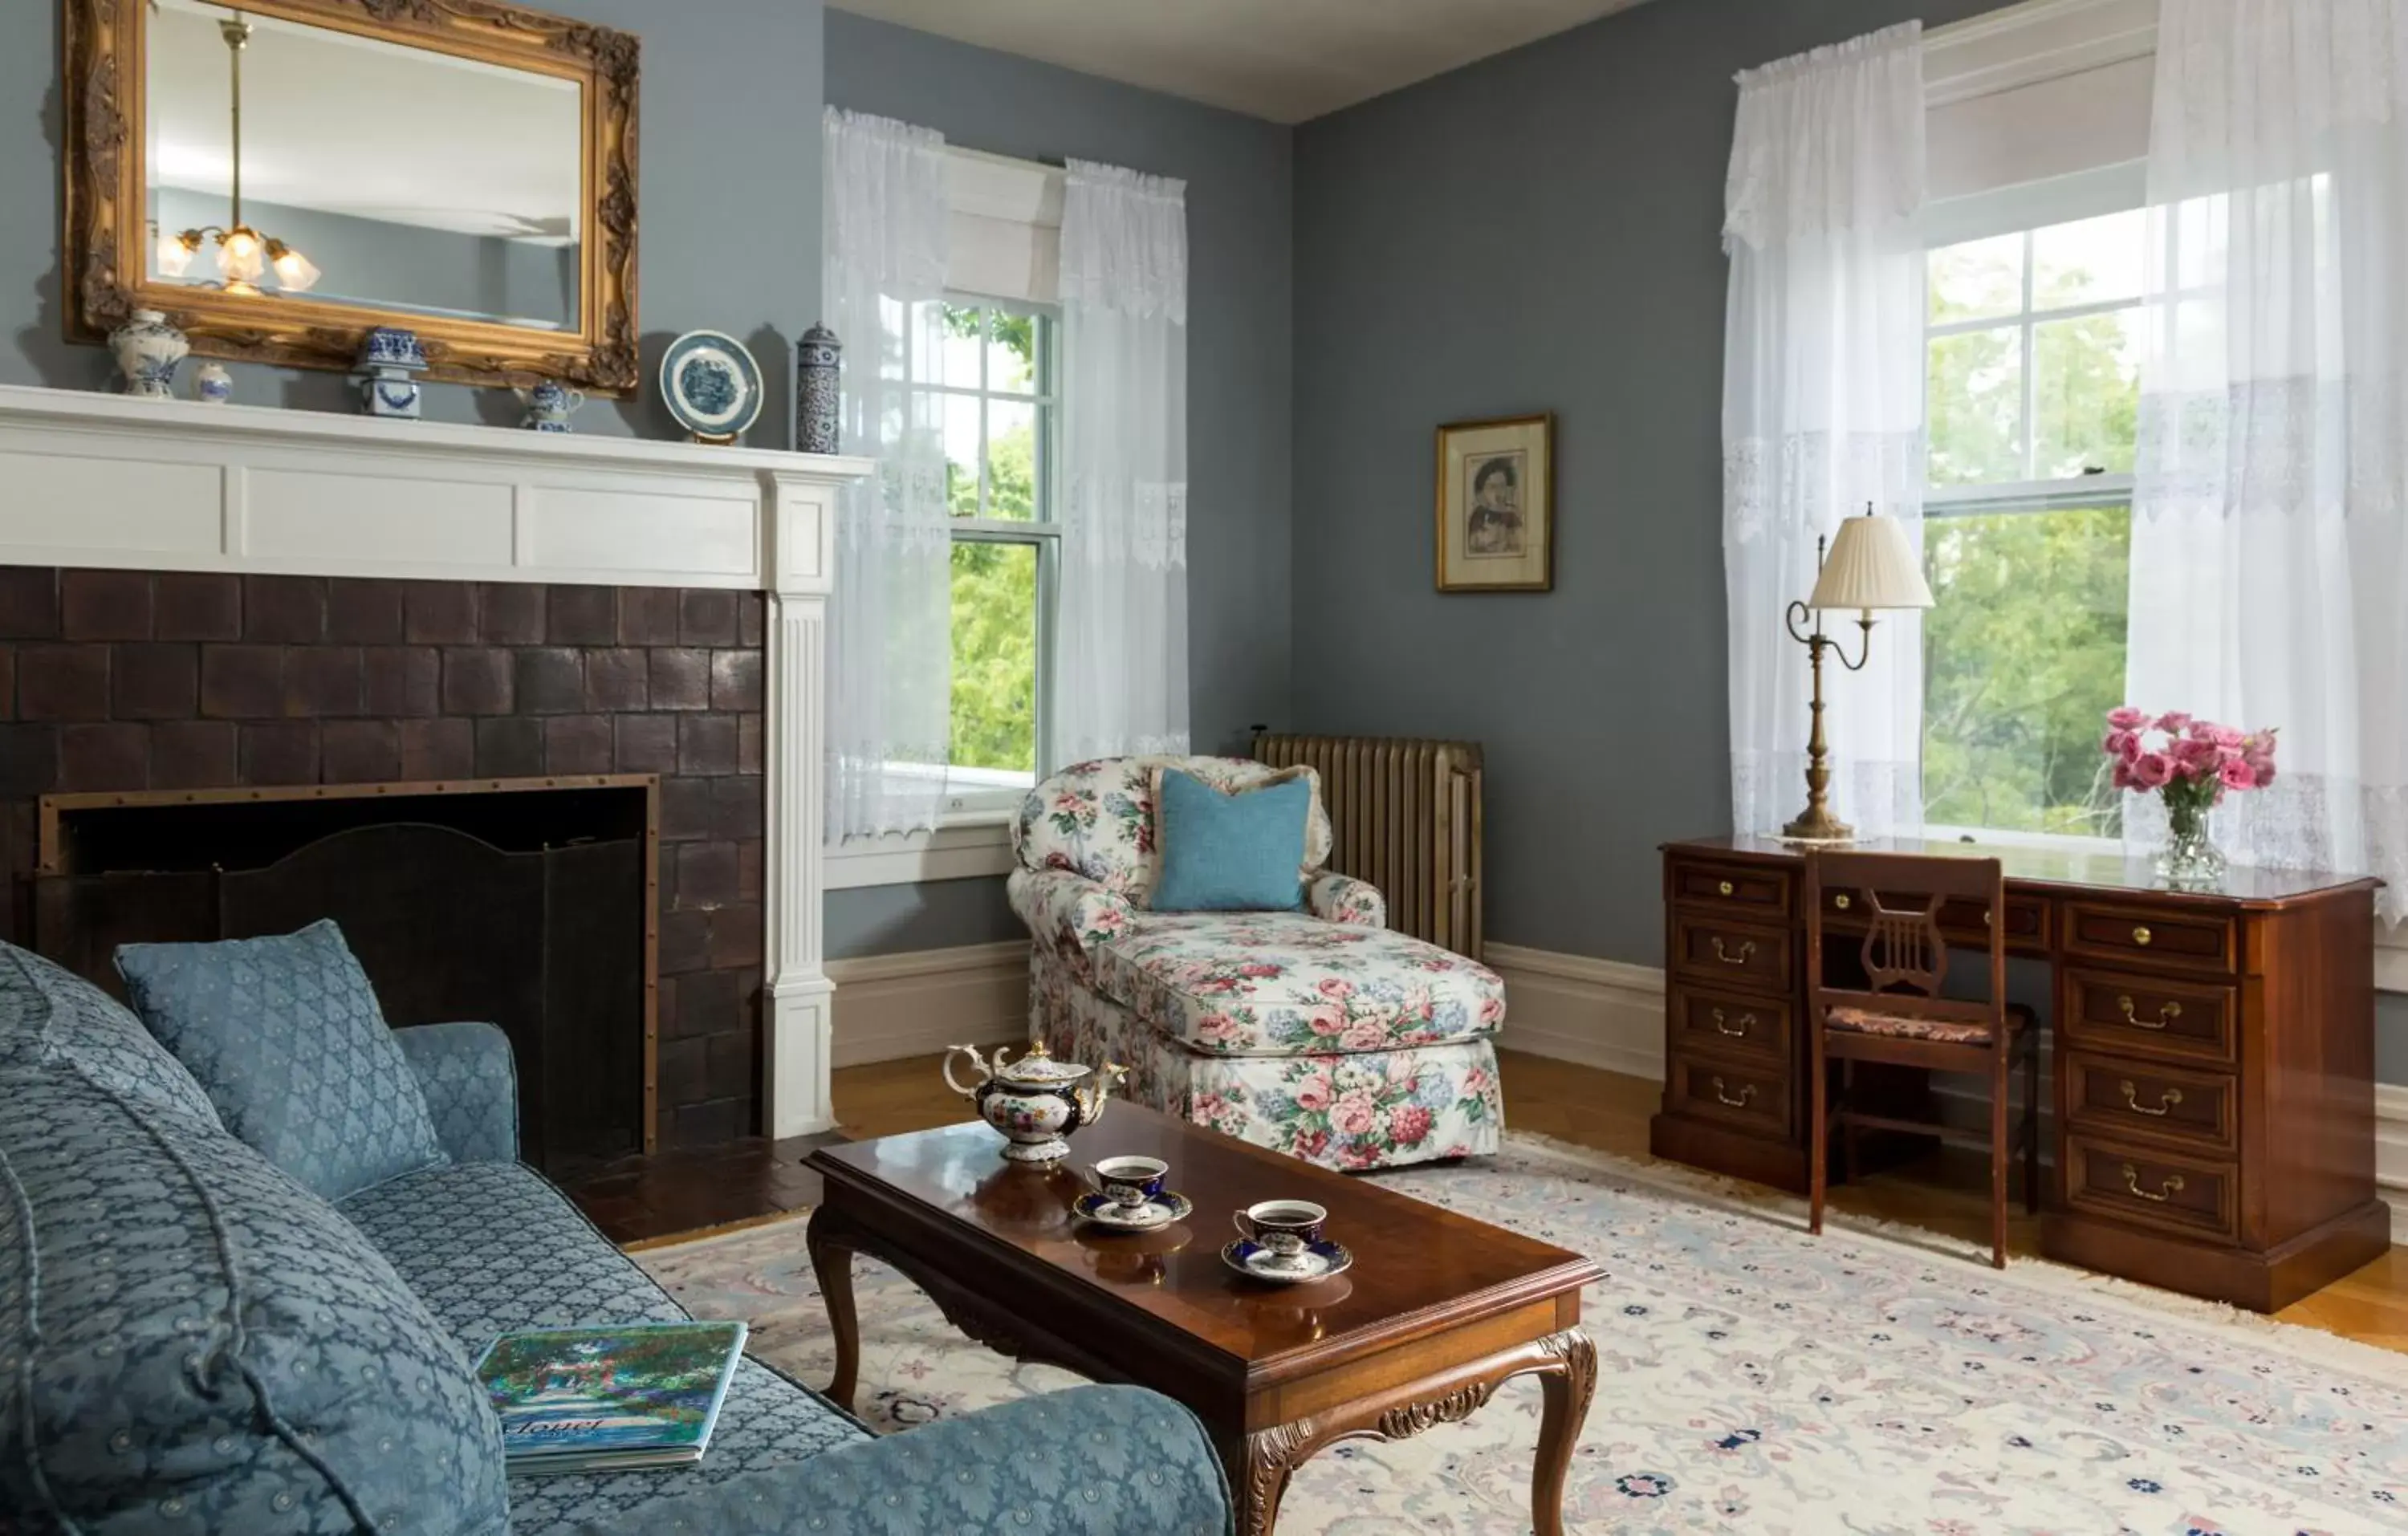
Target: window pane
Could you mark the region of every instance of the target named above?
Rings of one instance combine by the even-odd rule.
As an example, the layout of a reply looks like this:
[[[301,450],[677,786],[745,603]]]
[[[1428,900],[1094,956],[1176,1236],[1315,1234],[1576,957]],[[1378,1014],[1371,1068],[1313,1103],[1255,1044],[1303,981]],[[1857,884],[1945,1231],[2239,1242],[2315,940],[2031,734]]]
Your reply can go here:
[[[2033,306],[2040,310],[2135,298],[2141,294],[2146,232],[2146,213],[2135,210],[2043,228],[2033,233]]]
[[[1928,280],[1930,319],[1935,323],[2012,315],[2022,310],[2024,236],[2013,233],[1947,247],[1929,252]]]
[[[954,766],[1034,774],[1035,768],[1038,551],[1034,545],[956,540],[952,551],[952,761]]]
[[[1026,395],[1037,390],[1038,369],[1037,359],[1039,322],[1033,317],[995,311],[991,316],[987,361],[987,388],[992,391]]]
[[[992,399],[987,403],[989,486],[986,516],[1027,520],[1036,517],[1038,409],[1033,404]]]
[[[950,303],[928,302],[915,307],[920,311],[911,329],[912,378],[921,382],[969,389],[979,388],[983,310]]]
[[[976,396],[945,395],[939,397],[947,466],[948,510],[953,517],[980,516],[981,402]]]
[[[2034,328],[2035,479],[2074,477],[2091,470],[2128,472],[2133,468],[2138,399],[2141,311],[2136,309],[2037,324]]]
[[[1928,518],[1924,526],[1928,575],[1937,605],[1924,615],[1926,689],[1924,771],[1927,818],[1934,823],[2006,829],[2120,836],[2119,797],[2108,782],[2099,744],[2104,713],[2124,702],[2129,509],[2105,508]]]
[[[1934,337],[1928,344],[1927,399],[1930,484],[1942,485],[2013,481],[2026,479],[2021,416],[2023,404],[2021,328],[2007,326]]]

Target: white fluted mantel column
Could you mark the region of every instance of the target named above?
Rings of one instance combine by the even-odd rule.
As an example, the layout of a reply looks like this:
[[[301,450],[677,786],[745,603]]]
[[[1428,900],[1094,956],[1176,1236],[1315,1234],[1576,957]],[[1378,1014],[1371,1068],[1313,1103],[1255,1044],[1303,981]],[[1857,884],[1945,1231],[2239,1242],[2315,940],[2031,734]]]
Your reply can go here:
[[[838,490],[848,474],[776,475],[772,480],[767,574],[766,736],[765,959],[764,1022],[766,1036],[764,1131],[772,1138],[811,1134],[835,1128],[830,1088],[833,985],[823,969],[822,940],[825,614],[833,581]]]

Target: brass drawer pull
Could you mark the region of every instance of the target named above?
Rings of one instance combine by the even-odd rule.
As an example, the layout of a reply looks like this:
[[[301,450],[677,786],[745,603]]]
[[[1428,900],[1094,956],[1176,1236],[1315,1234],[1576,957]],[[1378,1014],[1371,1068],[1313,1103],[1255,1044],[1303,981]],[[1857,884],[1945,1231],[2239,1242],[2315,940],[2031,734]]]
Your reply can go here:
[[[1713,936],[1712,941],[1715,956],[1723,963],[1736,967],[1744,967],[1756,947],[1756,940],[1742,940],[1735,955],[1727,950],[1722,936]]]
[[[1835,908],[1840,911],[1847,911],[1851,909],[1852,903],[1850,896],[1843,892],[1835,896],[1834,902]]]
[[[2162,1117],[2169,1114],[2172,1107],[2183,1102],[2183,1094],[2178,1087],[2168,1087],[2161,1093],[2159,1106],[2153,1109],[2143,1106],[2138,1102],[2136,1086],[2129,1079],[2120,1082],[2120,1088],[2127,1108],[2134,1113],[2156,1117]]]
[[[1732,897],[1735,889],[1732,882],[1725,880],[1718,883],[1718,893],[1724,897]]]
[[[2123,1019],[2128,1024],[2143,1029],[2162,1030],[2182,1016],[2183,1011],[2180,1002],[2169,999],[2160,1005],[2155,1021],[2138,1018],[2134,1000],[2129,995],[2119,995],[2116,1001]]]
[[[1756,1085],[1752,1083],[1744,1084],[1737,1098],[1732,1098],[1727,1094],[1723,1078],[1718,1075],[1712,1078],[1712,1085],[1716,1098],[1721,1103],[1728,1107],[1742,1108],[1748,1106],[1756,1091]]]
[[[2140,1188],[2138,1170],[2131,1163],[2124,1163],[2121,1170],[2128,1192],[2138,1198],[2154,1202],[2164,1203],[2185,1188],[2185,1180],[2179,1173],[2168,1175],[2161,1184],[2158,1192],[2153,1193]]]
[[[1736,1028],[1727,1024],[1726,1012],[1722,1008],[1717,1007],[1711,1010],[1711,1017],[1717,1033],[1733,1038],[1745,1038],[1757,1021],[1757,1015],[1752,1011],[1740,1016]]]
[[[2150,928],[2145,926],[2135,926],[2131,931],[2132,941],[2138,946],[2146,947],[2151,944],[2154,938]]]

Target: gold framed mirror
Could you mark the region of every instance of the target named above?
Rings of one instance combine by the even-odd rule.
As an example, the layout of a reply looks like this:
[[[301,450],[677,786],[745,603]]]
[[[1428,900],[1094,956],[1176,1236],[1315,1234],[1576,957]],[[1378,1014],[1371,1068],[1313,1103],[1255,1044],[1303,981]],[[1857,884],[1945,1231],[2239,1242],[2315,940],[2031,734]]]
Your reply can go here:
[[[435,379],[485,385],[558,379],[594,394],[626,395],[637,388],[637,39],[633,35],[488,0],[63,0],[67,87],[64,266],[70,339],[100,341],[136,308],[164,310],[202,356],[349,370],[367,330],[388,324],[418,333]]]

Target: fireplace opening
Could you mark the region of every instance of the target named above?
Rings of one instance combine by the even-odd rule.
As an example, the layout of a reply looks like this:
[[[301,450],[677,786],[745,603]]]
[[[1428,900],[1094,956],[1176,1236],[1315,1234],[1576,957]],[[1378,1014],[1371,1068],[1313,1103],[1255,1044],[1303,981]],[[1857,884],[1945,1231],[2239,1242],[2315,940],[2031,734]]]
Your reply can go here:
[[[40,800],[40,858],[34,891],[36,949],[122,997],[110,957],[122,942],[202,940],[287,933],[325,917],[339,923],[394,1027],[470,1019],[494,1023],[509,1034],[517,1066],[522,1157],[556,1177],[572,1177],[611,1157],[654,1147],[655,847],[659,782],[652,774],[214,791],[57,795]]]

